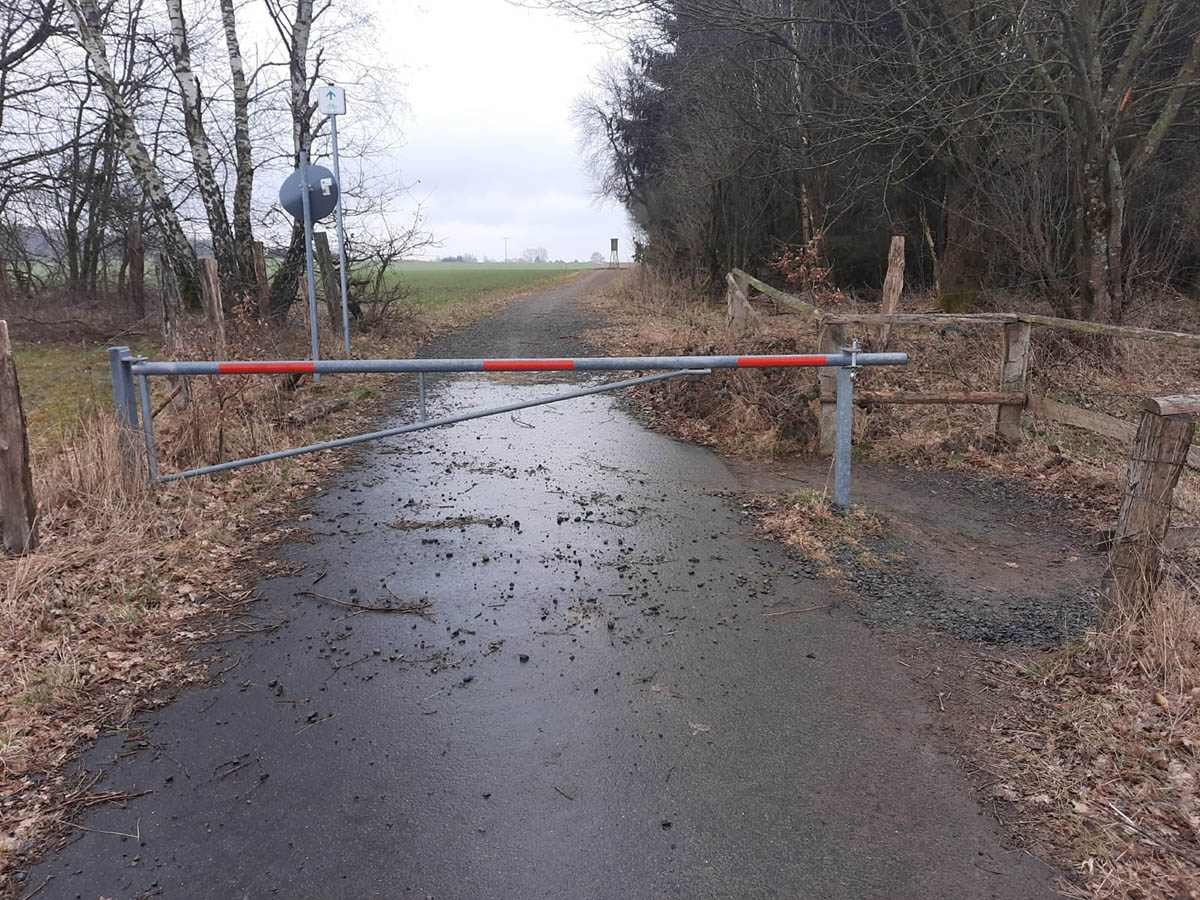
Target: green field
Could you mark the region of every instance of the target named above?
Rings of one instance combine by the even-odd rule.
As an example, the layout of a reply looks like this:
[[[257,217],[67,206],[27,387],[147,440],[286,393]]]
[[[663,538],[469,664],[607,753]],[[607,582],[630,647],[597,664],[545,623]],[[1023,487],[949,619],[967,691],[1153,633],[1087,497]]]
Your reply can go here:
[[[29,420],[31,441],[39,448],[56,444],[63,433],[71,429],[82,411],[111,404],[111,390],[105,347],[85,342],[15,342],[14,351],[26,412]],[[404,281],[412,290],[412,300],[433,314],[474,303],[545,288],[566,280],[579,271],[594,268],[591,264],[562,264],[406,262],[394,266],[388,277]],[[153,337],[144,337],[134,345],[134,351],[153,356],[159,349]]]
[[[591,264],[561,264],[404,262],[394,266],[389,274],[409,286],[413,290],[412,299],[420,305],[435,308],[472,302],[547,287],[562,281],[575,272],[595,267]]]

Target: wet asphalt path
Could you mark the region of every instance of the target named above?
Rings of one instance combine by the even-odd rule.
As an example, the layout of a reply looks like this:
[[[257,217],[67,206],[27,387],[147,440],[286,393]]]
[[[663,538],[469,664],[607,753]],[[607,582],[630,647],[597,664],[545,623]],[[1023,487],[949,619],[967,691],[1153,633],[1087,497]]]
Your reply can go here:
[[[283,627],[223,646],[213,669],[235,668],[100,743],[82,764],[108,773],[104,789],[152,790],[122,809],[101,806],[79,822],[91,830],[28,874],[31,887],[54,875],[39,897],[358,898],[1039,898],[1051,896],[1049,872],[1024,855],[1004,851],[992,822],[975,804],[955,763],[930,747],[924,703],[914,695],[906,669],[885,656],[865,625],[839,610],[766,617],[763,613],[830,603],[827,584],[798,576],[779,547],[754,541],[732,495],[738,482],[712,453],[645,431],[606,395],[499,417],[373,447],[307,507],[312,537],[279,550],[301,570],[262,582],[256,614]],[[428,355],[522,355],[579,353],[573,334],[588,323],[574,301],[607,273],[523,301],[428,350]],[[460,377],[431,383],[431,415],[564,389],[545,379]],[[429,618],[355,611],[296,592],[308,589],[363,604],[428,599]],[[140,841],[100,832],[140,833]]]

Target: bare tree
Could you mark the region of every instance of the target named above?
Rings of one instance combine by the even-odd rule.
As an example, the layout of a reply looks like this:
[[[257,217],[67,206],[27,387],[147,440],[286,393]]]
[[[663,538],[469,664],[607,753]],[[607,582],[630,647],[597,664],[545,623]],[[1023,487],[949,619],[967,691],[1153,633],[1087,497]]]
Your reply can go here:
[[[193,70],[186,23],[184,19],[181,0],[165,0],[171,29],[171,47],[174,77],[178,85],[187,138],[191,153],[197,188],[205,212],[221,282],[222,303],[230,310],[237,292],[253,281],[252,270],[242,271],[227,212],[224,193],[214,173],[208,138],[203,122],[203,106],[199,79]]]
[[[250,135],[249,114],[250,100],[244,62],[238,37],[234,0],[220,0],[223,29],[229,58],[232,82],[235,159],[235,183],[233,195],[233,231],[240,270],[244,278],[253,272],[253,243],[252,208],[254,167]]]
[[[77,35],[108,104],[120,149],[151,208],[181,286],[188,293],[194,293],[196,265],[195,254],[183,231],[178,214],[158,167],[147,150],[110,68],[101,29],[101,18],[95,0],[67,0],[76,28]]]

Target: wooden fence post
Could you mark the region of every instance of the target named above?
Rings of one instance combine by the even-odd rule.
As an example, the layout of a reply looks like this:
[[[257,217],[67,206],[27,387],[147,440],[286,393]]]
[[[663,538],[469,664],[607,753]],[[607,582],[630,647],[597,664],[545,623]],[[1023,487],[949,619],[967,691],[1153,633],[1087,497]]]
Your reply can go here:
[[[1031,324],[1023,322],[1004,324],[1003,329],[1003,354],[1001,368],[1000,391],[1027,392],[1031,336]],[[1023,407],[999,405],[997,409],[995,430],[996,436],[1013,443],[1019,443],[1022,437],[1020,425]]]
[[[1195,430],[1196,415],[1200,413],[1200,395],[1149,399],[1144,404],[1137,432],[1131,447],[1127,476],[1108,566],[1101,583],[1101,602],[1105,611],[1118,610],[1133,613],[1145,607],[1161,580],[1161,555],[1170,525],[1173,492],[1181,474]]]
[[[903,290],[905,266],[905,239],[902,235],[892,236],[889,252],[889,261],[882,294],[882,313],[886,315],[895,314]],[[891,324],[886,324],[881,327],[879,335],[879,350],[886,350],[890,338]]]
[[[727,285],[727,307],[726,324],[735,335],[741,335],[758,330],[761,323],[759,315],[750,304],[748,298],[748,283],[731,273],[726,275]]]
[[[8,309],[14,301],[12,286],[10,281],[6,263],[3,259],[0,259],[0,309]]]
[[[37,544],[36,507],[33,491],[25,417],[21,399],[18,379],[6,322],[0,319],[0,517],[3,521],[3,547],[7,553],[20,555],[35,549]]]
[[[340,288],[339,281],[333,263],[327,232],[315,230],[313,237],[315,255],[319,266],[325,302],[334,334],[341,335]]]
[[[256,294],[259,317],[265,320],[269,317],[270,309],[269,303],[270,291],[266,265],[264,244],[260,241],[253,241],[252,246],[253,265],[256,283]]]
[[[822,366],[819,370],[820,402],[819,425],[819,451],[821,455],[832,456],[836,449],[836,404],[837,374],[836,369]],[[836,324],[826,324],[821,327],[818,352],[822,354],[836,354],[840,352],[844,341],[843,326]]]
[[[226,345],[225,325],[217,260],[210,258],[201,258],[199,262],[201,291],[208,319],[214,327],[219,347],[223,350]]]

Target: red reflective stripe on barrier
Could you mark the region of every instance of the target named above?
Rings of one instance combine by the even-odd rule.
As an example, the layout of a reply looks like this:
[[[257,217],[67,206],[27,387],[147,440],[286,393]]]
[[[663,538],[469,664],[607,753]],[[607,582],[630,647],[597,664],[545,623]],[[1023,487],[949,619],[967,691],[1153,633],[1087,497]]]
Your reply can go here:
[[[823,366],[828,364],[828,355],[787,355],[785,356],[757,356],[739,357],[737,363],[739,367],[807,366]]]
[[[314,373],[314,364],[310,361],[302,361],[300,362],[278,362],[270,363],[248,362],[227,362],[218,364],[218,373],[269,374],[300,373]]]
[[[537,371],[560,370],[571,370],[575,368],[575,362],[570,359],[549,359],[539,360],[534,359],[530,360],[484,360],[483,365],[484,371]]]

